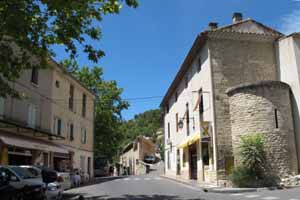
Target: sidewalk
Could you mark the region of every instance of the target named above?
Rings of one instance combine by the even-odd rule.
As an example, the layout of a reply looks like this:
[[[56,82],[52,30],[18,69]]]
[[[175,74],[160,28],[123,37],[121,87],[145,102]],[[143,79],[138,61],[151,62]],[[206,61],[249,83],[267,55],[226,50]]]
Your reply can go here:
[[[272,190],[283,189],[283,188],[274,187],[256,188],[237,188],[223,187],[212,185],[205,185],[197,183],[197,181],[193,180],[183,180],[175,179],[174,177],[164,176],[166,175],[161,175],[162,178],[164,178],[177,182],[191,186],[199,189],[205,192],[218,193],[238,193],[253,192],[257,192],[267,190]],[[290,188],[286,188],[284,189],[289,189]]]

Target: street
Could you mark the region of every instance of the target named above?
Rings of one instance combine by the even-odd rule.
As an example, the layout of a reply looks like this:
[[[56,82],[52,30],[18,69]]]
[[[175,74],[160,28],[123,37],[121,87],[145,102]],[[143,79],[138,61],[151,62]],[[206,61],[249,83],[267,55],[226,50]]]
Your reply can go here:
[[[73,197],[77,195],[82,195],[85,197],[94,197],[90,199],[126,200],[130,199],[137,200],[155,199],[156,200],[179,200],[183,199],[188,200],[242,200],[246,199],[261,200],[300,200],[300,190],[299,188],[283,190],[266,191],[246,193],[227,194],[215,193],[209,193],[203,192],[201,188],[194,187],[173,181],[159,176],[158,173],[153,172],[146,175],[117,178],[113,180],[109,179],[105,180],[101,183],[71,190],[65,192],[65,199]]]

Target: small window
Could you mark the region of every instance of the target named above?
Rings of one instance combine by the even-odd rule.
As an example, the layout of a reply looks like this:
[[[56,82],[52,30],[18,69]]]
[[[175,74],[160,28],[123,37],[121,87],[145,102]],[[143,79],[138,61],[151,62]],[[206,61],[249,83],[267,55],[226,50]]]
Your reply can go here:
[[[74,139],[74,126],[72,122],[69,126],[69,133],[70,141],[73,141]]]
[[[178,98],[178,92],[176,90],[175,95],[175,102],[177,102]]]
[[[74,86],[72,85],[70,85],[69,94],[69,110],[73,111],[74,107]]]
[[[166,107],[166,112],[169,113],[169,104],[167,104]]]
[[[198,59],[197,71],[200,72],[202,68],[202,64],[201,55]]]
[[[278,119],[278,110],[276,109],[274,109],[275,121],[275,128],[279,128]]]
[[[32,104],[29,104],[28,109],[28,114],[27,123],[29,127],[34,128],[35,128],[36,124],[36,106]]]
[[[86,96],[87,95],[83,94],[82,99],[82,117],[85,117],[86,115]]]
[[[190,134],[190,122],[189,109],[189,105],[187,102],[186,107],[186,131],[188,137]]]
[[[185,79],[185,88],[189,87],[188,86],[188,76],[186,74]]]
[[[168,132],[168,138],[170,138],[170,123],[168,123],[168,128],[167,126],[168,130],[167,129]]]
[[[57,88],[61,87],[60,86],[60,83],[57,79],[55,82],[56,89]]]
[[[81,142],[82,144],[86,144],[87,141],[86,128],[82,128],[81,131]]]
[[[59,118],[55,117],[54,120],[54,134],[61,136],[63,133],[63,121]]]
[[[35,84],[36,85],[38,85],[38,68],[34,67],[32,68],[31,81],[31,82]]]
[[[178,113],[176,113],[176,132],[178,132],[179,128],[179,120]]]

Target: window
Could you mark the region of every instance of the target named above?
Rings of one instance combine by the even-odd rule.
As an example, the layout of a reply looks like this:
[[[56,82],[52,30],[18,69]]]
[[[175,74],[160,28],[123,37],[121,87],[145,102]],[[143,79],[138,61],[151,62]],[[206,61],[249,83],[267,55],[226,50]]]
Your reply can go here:
[[[201,92],[199,95],[200,95],[200,99],[199,108],[200,115],[203,114],[204,110],[203,96],[202,91]]]
[[[189,105],[187,102],[186,107],[186,128],[187,136],[189,136],[190,132],[190,126],[189,122],[190,124],[189,110]]]
[[[70,85],[69,94],[69,108],[72,112],[74,108],[74,86],[72,85]]]
[[[198,62],[197,71],[200,72],[202,67],[202,63],[201,56],[198,58]]]
[[[178,125],[179,121],[178,113],[176,113],[176,132],[178,132],[179,128],[179,123]]]
[[[82,99],[82,117],[85,117],[86,115],[86,96],[87,95],[83,94]]]
[[[85,156],[80,156],[80,166],[83,173],[85,172]]]
[[[166,112],[169,113],[169,104],[167,104],[166,107]]]
[[[70,141],[73,141],[74,139],[74,127],[73,123],[70,123],[69,126],[69,133]]]
[[[55,117],[54,120],[54,134],[61,136],[63,133],[63,121],[59,118]]]
[[[55,83],[56,88],[59,88],[60,87],[60,83],[57,79]]]
[[[189,87],[188,86],[188,75],[186,75],[185,78],[185,88]]]
[[[31,81],[31,82],[37,85],[38,85],[38,68],[34,67],[32,68]]]
[[[32,104],[29,104],[28,109],[28,114],[27,123],[29,127],[34,128],[35,128],[36,124],[36,106]]]
[[[168,123],[168,128],[167,126],[168,130],[167,129],[168,132],[168,138],[170,138],[170,123]]]
[[[278,110],[276,109],[274,109],[275,121],[275,128],[279,128],[278,121]]]
[[[178,92],[176,90],[175,95],[175,102],[177,102],[178,98]]]
[[[0,118],[3,118],[5,109],[5,104],[4,106],[5,101],[3,97],[0,97]]]
[[[87,141],[86,128],[82,128],[81,131],[81,142],[82,144],[86,144]]]

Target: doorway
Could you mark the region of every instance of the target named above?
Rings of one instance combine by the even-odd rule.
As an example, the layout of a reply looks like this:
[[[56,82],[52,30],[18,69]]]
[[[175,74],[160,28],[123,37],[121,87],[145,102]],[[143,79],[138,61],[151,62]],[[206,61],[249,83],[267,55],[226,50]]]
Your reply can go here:
[[[202,142],[201,145],[202,155],[203,171],[203,181],[208,181],[207,178],[208,178],[209,164],[209,143],[207,142]]]
[[[195,143],[190,146],[189,147],[189,163],[190,179],[198,180],[197,179],[197,150],[196,145]]]

